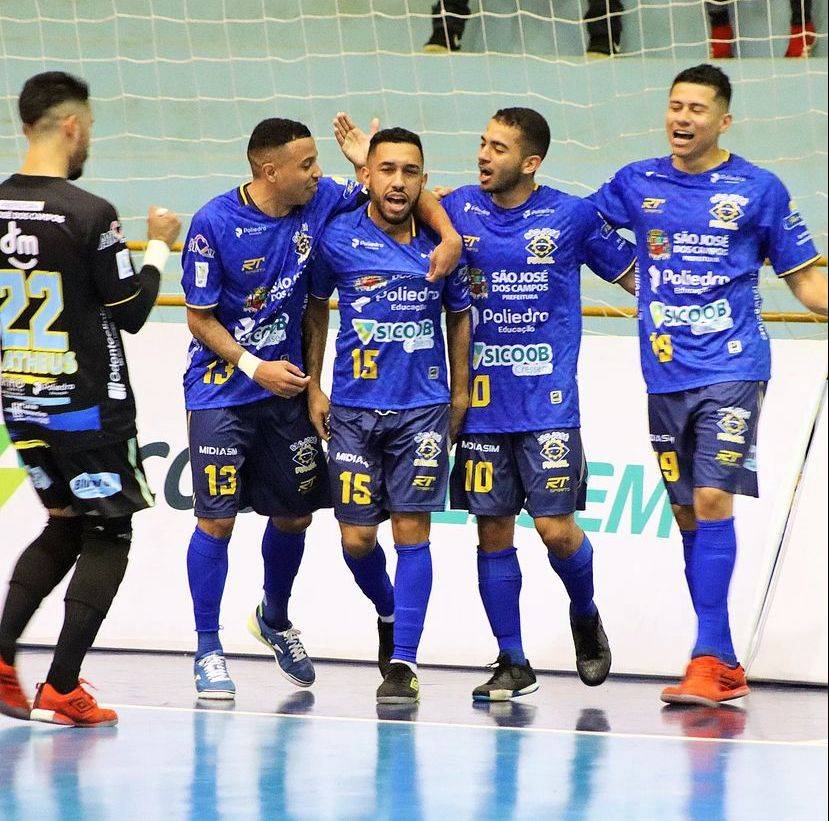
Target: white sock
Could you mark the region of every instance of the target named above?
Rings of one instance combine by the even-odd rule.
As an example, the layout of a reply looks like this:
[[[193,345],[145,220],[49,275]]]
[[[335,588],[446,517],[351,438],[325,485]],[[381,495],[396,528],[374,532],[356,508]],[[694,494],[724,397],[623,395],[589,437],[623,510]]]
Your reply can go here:
[[[391,615],[387,616],[379,616],[379,618],[380,622],[385,623],[394,623],[395,619],[395,617],[393,613]]]

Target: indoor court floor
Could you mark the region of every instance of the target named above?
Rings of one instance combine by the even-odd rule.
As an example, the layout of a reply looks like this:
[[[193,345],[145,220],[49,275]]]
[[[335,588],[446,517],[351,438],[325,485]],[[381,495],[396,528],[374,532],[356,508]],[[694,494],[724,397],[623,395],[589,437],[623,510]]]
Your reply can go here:
[[[185,655],[92,652],[83,674],[101,687],[100,701],[117,708],[121,719],[116,729],[78,730],[0,718],[0,817],[1,821],[131,819],[442,819],[754,819],[826,818],[827,810],[827,689],[756,684],[751,695],[734,706],[717,709],[663,706],[658,697],[663,681],[618,677],[595,689],[584,688],[575,676],[542,674],[540,691],[517,702],[474,706],[469,692],[484,679],[481,671],[421,667],[421,704],[416,707],[377,707],[373,696],[380,675],[372,665],[316,662],[317,682],[310,690],[298,690],[278,675],[273,661],[263,658],[231,658],[229,667],[239,690],[235,704],[196,703],[191,681],[191,659]],[[28,691],[47,672],[49,654],[32,650],[20,654],[20,669]]]

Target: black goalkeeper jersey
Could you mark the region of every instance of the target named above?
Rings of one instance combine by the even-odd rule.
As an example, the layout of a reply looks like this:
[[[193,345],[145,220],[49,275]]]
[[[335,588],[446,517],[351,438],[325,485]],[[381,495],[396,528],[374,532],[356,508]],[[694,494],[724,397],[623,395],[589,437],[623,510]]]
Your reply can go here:
[[[141,288],[113,205],[59,178],[15,174],[0,184],[0,352],[2,356],[2,412],[12,440],[33,440],[73,451],[130,438],[135,435],[135,406],[120,332],[110,310],[137,297]]]

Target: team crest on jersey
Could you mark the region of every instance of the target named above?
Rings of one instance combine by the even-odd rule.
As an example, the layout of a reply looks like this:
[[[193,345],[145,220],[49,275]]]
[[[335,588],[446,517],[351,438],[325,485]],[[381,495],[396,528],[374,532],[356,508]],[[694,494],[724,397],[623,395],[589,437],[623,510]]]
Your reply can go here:
[[[478,299],[487,298],[489,291],[486,277],[481,269],[473,268],[468,268],[469,277],[470,293],[473,299]]]
[[[98,251],[104,250],[124,240],[123,228],[118,221],[112,221],[108,230],[99,236]]]
[[[709,199],[713,205],[709,212],[713,219],[709,221],[709,227],[730,230],[739,230],[738,222],[744,215],[744,207],[749,204],[749,199],[740,195],[723,193],[714,195]]]
[[[647,236],[647,244],[650,257],[655,260],[666,260],[670,258],[671,254],[671,244],[667,233],[660,229],[656,228],[648,231]]]
[[[268,288],[265,286],[259,286],[252,292],[247,295],[243,304],[243,310],[247,313],[255,313],[261,310],[267,304],[268,294]]]
[[[526,260],[528,264],[553,264],[552,255],[558,247],[555,241],[560,235],[560,230],[549,228],[535,228],[529,230],[524,234],[524,238],[530,241],[524,246],[529,255]]]
[[[747,421],[751,416],[751,412],[741,407],[725,407],[718,409],[717,413],[719,417],[717,421],[717,427],[721,430],[717,435],[718,440],[739,444],[745,444],[745,434],[748,429],[748,425]]]
[[[566,444],[569,440],[569,434],[561,431],[552,431],[541,434],[537,438],[540,447],[540,452],[543,459],[542,469],[550,469],[565,468],[569,467],[569,463],[566,458],[570,451],[570,447]]]
[[[373,291],[386,285],[388,281],[387,279],[379,275],[365,275],[358,278],[355,282],[355,289],[359,291]]]
[[[211,259],[215,257],[215,252],[210,246],[206,238],[201,234],[197,234],[191,238],[188,244],[188,251],[208,259]]]
[[[294,234],[292,238],[294,245],[294,249],[298,257],[298,264],[301,265],[306,262],[310,254],[312,246],[312,238],[309,233],[309,227],[307,223],[303,223],[300,229]]]
[[[293,455],[293,462],[298,466],[294,469],[296,474],[300,474],[307,473],[316,469],[317,463],[317,438],[314,436],[310,436],[289,445]]]
[[[414,466],[419,467],[439,467],[438,458],[442,451],[441,443],[444,437],[436,431],[428,431],[416,434],[414,438],[417,445],[413,462]]]

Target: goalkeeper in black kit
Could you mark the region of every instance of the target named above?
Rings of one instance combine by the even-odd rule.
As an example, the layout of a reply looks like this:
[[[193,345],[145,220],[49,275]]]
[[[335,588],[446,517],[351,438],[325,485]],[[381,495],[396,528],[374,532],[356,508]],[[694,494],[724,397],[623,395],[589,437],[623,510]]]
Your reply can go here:
[[[126,569],[132,534],[131,515],[153,504],[136,441],[135,406],[120,331],[135,333],[144,325],[154,304],[169,251],[181,228],[178,218],[164,208],[151,208],[148,218],[148,246],[140,272],[134,270],[115,209],[110,203],[69,183],[79,178],[87,157],[93,120],[87,84],[63,72],[46,72],[28,79],[19,97],[19,111],[29,148],[21,170],[0,184],[0,351],[2,358],[1,394],[4,424],[49,517],[41,534],[23,551],[13,571],[0,623],[0,712],[16,717],[74,726],[111,726],[117,723],[117,713],[100,707],[79,678],[81,665],[111,605]],[[14,668],[17,642],[40,603],[74,568],[65,596],[65,618],[49,672],[30,706]]]

